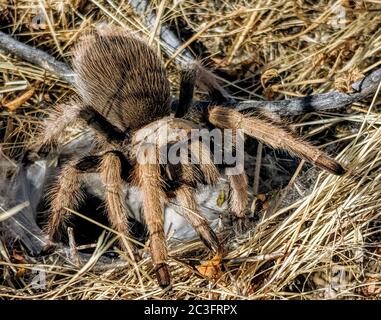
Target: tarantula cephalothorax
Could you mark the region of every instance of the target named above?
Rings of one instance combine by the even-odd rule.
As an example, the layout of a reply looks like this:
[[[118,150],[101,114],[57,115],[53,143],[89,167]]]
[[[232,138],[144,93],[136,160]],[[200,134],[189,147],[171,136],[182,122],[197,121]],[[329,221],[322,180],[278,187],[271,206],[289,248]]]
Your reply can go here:
[[[69,213],[65,208],[77,209],[81,202],[81,173],[98,171],[105,186],[105,201],[109,220],[113,228],[121,234],[128,235],[129,230],[127,210],[122,188],[126,185],[138,187],[142,191],[144,218],[149,231],[151,255],[159,284],[164,287],[170,284],[170,274],[167,262],[167,249],[163,225],[163,204],[174,196],[183,210],[183,216],[195,229],[206,246],[215,251],[220,250],[219,240],[199,211],[195,196],[198,184],[213,184],[218,181],[221,171],[227,167],[222,163],[217,166],[212,160],[213,150],[201,140],[190,138],[192,130],[202,128],[192,120],[192,98],[195,85],[207,92],[213,104],[204,112],[206,127],[210,130],[214,128],[239,130],[275,148],[285,149],[334,174],[343,174],[344,170],[341,165],[324,153],[289,132],[278,123],[270,120],[265,115],[255,116],[251,113],[243,114],[226,105],[231,101],[225,90],[218,84],[213,75],[195,62],[182,71],[180,95],[175,114],[171,114],[170,86],[162,63],[147,44],[123,30],[108,27],[85,36],[76,47],[74,54],[74,66],[76,74],[76,88],[79,93],[79,99],[58,107],[58,115],[49,118],[38,143],[30,148],[29,155],[42,154],[46,148],[60,136],[65,128],[79,123],[92,129],[95,142],[91,152],[87,155],[71,161],[64,166],[51,194],[51,210],[46,231],[52,240],[58,240],[65,221]],[[229,209],[237,218],[243,218],[248,201],[247,192],[247,180],[245,171],[234,174],[226,172],[230,187]],[[189,152],[181,154],[179,163],[160,163],[158,159],[164,147],[185,141]],[[152,134],[163,135],[158,131],[163,125],[168,128],[165,139],[154,139],[154,143],[148,139]],[[125,250],[130,250],[130,243],[122,236],[121,246]],[[188,161],[190,157],[202,160],[196,163]],[[183,134],[172,134],[181,128]]]

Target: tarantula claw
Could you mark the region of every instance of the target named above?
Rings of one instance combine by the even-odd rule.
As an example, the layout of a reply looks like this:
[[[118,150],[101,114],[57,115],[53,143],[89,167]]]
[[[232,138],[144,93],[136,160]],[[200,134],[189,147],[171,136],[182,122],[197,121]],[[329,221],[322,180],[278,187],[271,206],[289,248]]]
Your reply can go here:
[[[164,288],[168,287],[171,283],[171,276],[170,274],[168,265],[166,263],[162,263],[158,265],[157,265],[155,269],[156,275],[157,280],[160,286],[160,287]]]

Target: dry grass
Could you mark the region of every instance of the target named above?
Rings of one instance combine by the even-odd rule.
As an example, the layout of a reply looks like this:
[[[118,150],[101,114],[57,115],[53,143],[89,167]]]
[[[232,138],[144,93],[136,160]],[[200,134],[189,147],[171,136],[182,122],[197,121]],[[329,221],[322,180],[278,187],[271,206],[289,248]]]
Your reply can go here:
[[[188,299],[240,299],[381,298],[381,218],[381,142],[380,94],[355,105],[345,111],[306,115],[298,120],[294,128],[312,139],[319,139],[350,171],[341,178],[311,170],[295,177],[276,204],[276,209],[264,213],[256,229],[228,242],[222,275],[218,280],[209,280],[197,274],[183,255],[199,260],[206,257],[199,241],[172,247],[170,251],[174,285],[172,290],[163,291],[156,285],[151,260],[145,257],[135,268],[112,267],[104,268],[94,267],[95,262],[115,241],[106,235],[99,239],[94,255],[82,268],[76,267],[62,252],[39,259],[37,263],[27,264],[0,245],[0,269],[4,275],[0,287],[0,298],[39,299],[57,298],[62,299]],[[170,22],[182,30],[184,21],[195,33],[183,41],[197,55],[207,51],[209,63],[225,71],[225,84],[237,99],[278,99],[328,91],[337,88],[345,91],[351,81],[381,65],[381,1],[245,1],[241,0],[169,1],[152,1],[160,18],[154,28]],[[70,50],[80,35],[101,22],[123,25],[146,36],[168,64],[169,77],[175,89],[178,84],[179,73],[173,58],[163,54],[163,46],[126,3],[109,0],[65,0],[57,1],[38,0],[32,1],[18,1],[8,5],[0,5],[0,17],[4,31],[18,37],[20,41],[36,46],[64,61],[70,61]],[[0,114],[1,151],[8,158],[16,159],[26,142],[32,138],[37,126],[53,105],[71,95],[73,88],[39,68],[0,52],[0,99],[3,106],[23,96],[28,98],[12,110],[5,107]],[[31,286],[38,274],[37,269],[43,269],[46,276],[46,287]]]

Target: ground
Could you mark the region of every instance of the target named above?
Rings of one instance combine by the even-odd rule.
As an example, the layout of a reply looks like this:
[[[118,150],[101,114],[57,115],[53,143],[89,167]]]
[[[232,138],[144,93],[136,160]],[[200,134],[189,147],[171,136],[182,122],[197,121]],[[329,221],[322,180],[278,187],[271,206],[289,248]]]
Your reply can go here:
[[[294,131],[320,146],[344,165],[349,172],[341,178],[316,170],[283,153],[264,148],[258,189],[254,172],[257,161],[257,142],[249,140],[247,158],[252,193],[264,201],[253,214],[256,218],[255,227],[239,236],[227,228],[220,236],[225,242],[226,252],[224,256],[211,258],[198,240],[172,245],[170,264],[173,271],[173,286],[171,290],[161,290],[155,281],[152,264],[147,254],[133,267],[126,268],[126,263],[116,260],[114,234],[105,231],[96,242],[77,248],[82,254],[80,259],[92,256],[88,263],[73,260],[73,252],[63,249],[56,253],[33,257],[19,245],[2,238],[0,245],[0,298],[119,299],[147,298],[196,299],[315,299],[373,299],[381,297],[380,229],[381,187],[379,180],[381,172],[380,96],[378,90],[369,97],[346,107],[284,119]],[[11,1],[0,5],[0,30],[22,42],[40,49],[69,65],[73,46],[81,35],[101,24],[113,24],[125,27],[145,38],[158,53],[166,64],[174,95],[178,95],[179,75],[179,59],[187,55],[195,56],[216,73],[224,86],[237,100],[280,100],[333,91],[352,92],[350,85],[381,66],[381,4],[376,1],[219,1],[151,1],[149,8],[154,9],[155,19],[127,2],[120,4],[104,0],[63,0],[59,1]],[[75,94],[74,88],[67,82],[37,66],[0,50],[0,148],[1,209],[12,193],[7,189],[9,178],[27,143],[36,137],[35,133],[54,105]],[[175,51],[157,37],[165,27],[172,31],[180,46]],[[82,132],[70,131],[64,143],[72,142]],[[225,198],[220,194],[215,201],[217,205]],[[202,92],[197,92],[198,99],[204,97]]]

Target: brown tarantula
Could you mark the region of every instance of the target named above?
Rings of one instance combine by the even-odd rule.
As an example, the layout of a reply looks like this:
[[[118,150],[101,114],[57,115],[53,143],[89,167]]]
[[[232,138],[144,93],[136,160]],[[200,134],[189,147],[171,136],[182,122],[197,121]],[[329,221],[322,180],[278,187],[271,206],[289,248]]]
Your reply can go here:
[[[240,113],[230,106],[231,99],[212,74],[196,63],[190,64],[182,71],[180,93],[174,114],[171,113],[170,85],[161,61],[145,42],[120,29],[108,27],[85,36],[76,47],[74,54],[74,65],[76,76],[76,86],[80,99],[59,107],[59,115],[48,120],[37,144],[30,148],[27,159],[31,159],[30,155],[43,154],[48,146],[57,139],[66,127],[80,123],[92,129],[95,142],[91,152],[70,162],[64,166],[52,192],[51,210],[47,230],[50,240],[59,240],[63,225],[69,214],[65,207],[77,209],[83,199],[80,187],[82,174],[86,172],[99,172],[105,187],[105,201],[109,220],[113,228],[122,235],[129,235],[128,217],[123,190],[124,185],[138,187],[144,195],[143,204],[144,218],[149,231],[151,255],[159,284],[163,287],[168,286],[171,278],[167,262],[167,249],[163,225],[163,205],[174,197],[183,209],[183,216],[195,229],[206,246],[215,252],[220,250],[219,240],[199,211],[195,196],[199,184],[212,185],[218,181],[221,171],[228,166],[222,164],[217,166],[212,160],[213,150],[199,139],[190,139],[191,130],[202,127],[193,120],[192,98],[195,85],[207,92],[212,104],[202,112],[204,128],[243,130],[245,134],[253,137],[275,148],[284,149],[334,174],[343,174],[344,170],[340,164],[310,144],[302,140],[265,115],[256,116],[251,113]],[[246,173],[227,174],[230,189],[229,200],[229,210],[238,218],[244,217],[248,201]],[[174,144],[180,141],[187,142],[189,152],[184,158],[193,157],[206,160],[196,164],[185,161],[175,164],[158,162],[158,158],[164,144]],[[186,134],[170,137],[162,143],[148,143],[148,132],[158,133],[161,126],[167,126],[170,131],[183,130]],[[122,250],[130,250],[130,243],[121,237]],[[148,161],[138,161],[138,152],[140,157]],[[154,150],[154,162],[150,151]]]

